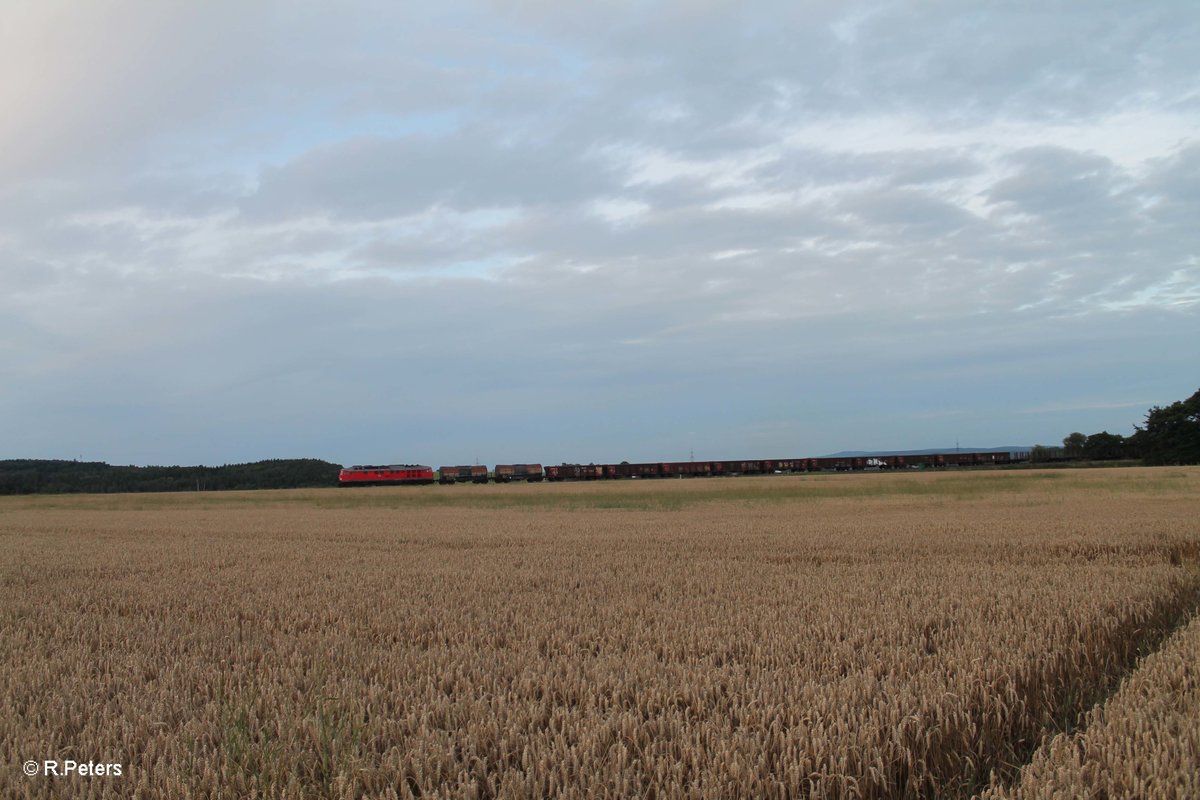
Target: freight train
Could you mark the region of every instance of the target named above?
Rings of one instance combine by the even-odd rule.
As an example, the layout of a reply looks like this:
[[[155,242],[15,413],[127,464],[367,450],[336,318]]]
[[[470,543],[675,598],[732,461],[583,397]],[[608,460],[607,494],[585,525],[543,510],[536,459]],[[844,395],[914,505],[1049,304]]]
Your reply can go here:
[[[565,464],[543,467],[539,464],[498,464],[490,474],[486,466],[442,466],[435,472],[432,467],[420,465],[354,466],[340,470],[339,486],[423,484],[487,483],[490,479],[498,483],[552,481],[579,481],[638,478],[670,478],[859,471],[1008,465],[1028,460],[1029,453],[991,452],[956,452],[932,454],[721,461],[658,462],[607,464]]]

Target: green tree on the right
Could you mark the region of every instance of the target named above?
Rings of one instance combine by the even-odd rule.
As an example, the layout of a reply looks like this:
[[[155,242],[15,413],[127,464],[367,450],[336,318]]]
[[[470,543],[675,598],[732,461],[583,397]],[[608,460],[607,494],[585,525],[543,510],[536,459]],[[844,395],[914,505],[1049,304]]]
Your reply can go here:
[[[1141,455],[1145,464],[1200,464],[1200,389],[1186,400],[1176,402],[1166,407],[1153,407],[1148,411],[1144,427],[1135,426],[1135,433],[1131,439],[1134,447]]]

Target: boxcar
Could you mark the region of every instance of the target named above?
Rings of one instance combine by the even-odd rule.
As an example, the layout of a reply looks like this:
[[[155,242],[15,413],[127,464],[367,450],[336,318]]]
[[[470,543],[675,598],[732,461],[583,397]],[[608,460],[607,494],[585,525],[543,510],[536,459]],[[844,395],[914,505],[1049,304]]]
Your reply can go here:
[[[441,466],[438,471],[438,483],[446,485],[464,482],[483,484],[488,483],[488,470],[486,466],[476,465],[460,465],[458,466]]]
[[[500,483],[506,483],[515,481],[540,482],[545,478],[545,472],[540,464],[510,464],[508,465],[496,465],[495,472],[495,482]]]

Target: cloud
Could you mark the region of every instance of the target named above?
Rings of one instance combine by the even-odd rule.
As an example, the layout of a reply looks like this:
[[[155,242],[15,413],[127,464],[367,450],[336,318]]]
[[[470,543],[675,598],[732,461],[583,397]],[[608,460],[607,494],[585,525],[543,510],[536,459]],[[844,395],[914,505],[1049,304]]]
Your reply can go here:
[[[1131,396],[1167,402],[1190,393],[1200,301],[1200,176],[1199,14],[1164,7],[774,3],[752,8],[725,2],[626,3],[583,9],[526,1],[403,10],[366,0],[338,7],[219,3],[187,8],[124,0],[96,10],[53,0],[16,6],[0,35],[10,67],[0,85],[0,266],[0,439],[24,455],[87,454],[119,460],[236,460],[292,453],[348,460],[510,458],[527,446],[530,460],[655,457],[697,431],[709,456],[929,446],[954,431],[981,444],[1058,440],[1071,409],[1098,426],[1116,430]],[[376,452],[383,430],[403,453]]]
[[[1083,401],[1074,403],[1051,405],[1045,405],[1024,409],[1020,413],[1035,414],[1042,414],[1048,412],[1070,412],[1090,410],[1135,409],[1145,410],[1155,404],[1150,399],[1130,402],[1115,402],[1105,401],[1093,402]]]
[[[560,203],[614,187],[602,171],[584,169],[579,152],[529,144],[500,144],[486,136],[454,135],[448,137],[352,140],[313,150],[278,167],[270,167],[260,172],[258,189],[241,203],[244,212],[251,220],[316,215],[348,219],[377,220],[408,215],[440,205],[468,212],[479,208]]]

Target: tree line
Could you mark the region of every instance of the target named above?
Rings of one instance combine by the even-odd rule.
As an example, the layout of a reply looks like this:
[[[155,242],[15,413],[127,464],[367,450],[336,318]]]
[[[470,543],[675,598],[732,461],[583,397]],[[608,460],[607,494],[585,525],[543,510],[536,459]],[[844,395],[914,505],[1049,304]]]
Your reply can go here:
[[[102,462],[88,462],[61,460],[0,460],[0,495],[44,493],[71,493],[146,492],[318,487],[336,485],[341,466],[317,459],[276,459],[249,463],[218,466],[115,466]]]
[[[1169,465],[1200,464],[1200,389],[1190,397],[1164,407],[1156,406],[1149,409],[1143,426],[1136,426],[1133,436],[1126,437],[1104,431],[1090,435],[1074,432],[1065,437],[1061,448],[1036,445],[1031,452],[1031,461],[1049,461],[1063,459],[1107,460],[1126,459],[1139,459],[1146,465]]]

